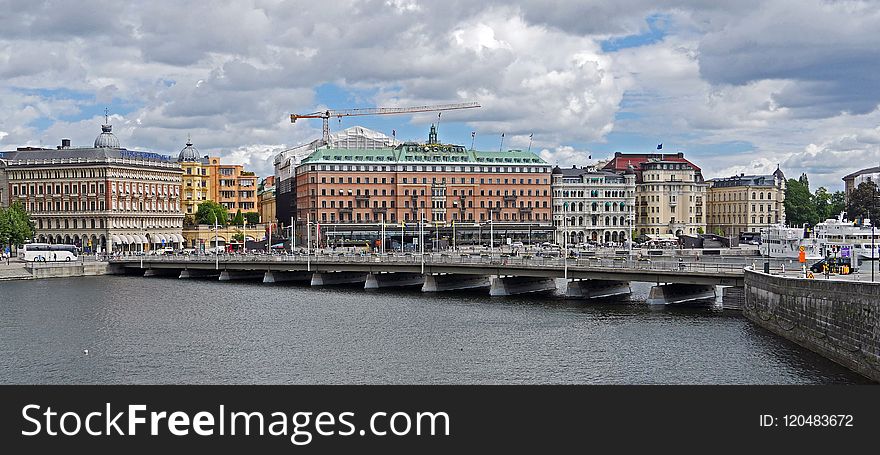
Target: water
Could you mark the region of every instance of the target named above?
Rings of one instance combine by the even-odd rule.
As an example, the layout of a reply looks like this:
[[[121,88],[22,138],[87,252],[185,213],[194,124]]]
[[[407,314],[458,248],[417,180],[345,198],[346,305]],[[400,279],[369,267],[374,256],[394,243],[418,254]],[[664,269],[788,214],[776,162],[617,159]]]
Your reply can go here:
[[[710,307],[696,308],[651,307],[637,303],[592,304],[546,296],[490,298],[487,291],[425,295],[416,290],[366,291],[352,287],[313,288],[301,284],[267,285],[251,282],[107,276],[0,283],[0,383],[48,384],[388,384],[578,383],[583,384],[758,384],[861,383],[869,381],[823,358],[752,325],[740,315]],[[644,296],[647,287],[640,287],[636,296]]]

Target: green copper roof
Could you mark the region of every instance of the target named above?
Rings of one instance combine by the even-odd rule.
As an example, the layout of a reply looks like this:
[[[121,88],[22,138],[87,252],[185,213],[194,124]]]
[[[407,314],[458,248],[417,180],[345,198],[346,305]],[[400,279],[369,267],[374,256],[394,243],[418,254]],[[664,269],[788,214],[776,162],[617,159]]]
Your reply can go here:
[[[302,163],[333,162],[348,162],[352,161],[363,162],[396,163],[442,162],[453,163],[457,162],[483,164],[548,164],[533,152],[519,150],[497,151],[488,152],[484,151],[467,150],[462,146],[442,144],[427,144],[405,143],[392,148],[368,149],[322,148],[317,150],[302,161]]]

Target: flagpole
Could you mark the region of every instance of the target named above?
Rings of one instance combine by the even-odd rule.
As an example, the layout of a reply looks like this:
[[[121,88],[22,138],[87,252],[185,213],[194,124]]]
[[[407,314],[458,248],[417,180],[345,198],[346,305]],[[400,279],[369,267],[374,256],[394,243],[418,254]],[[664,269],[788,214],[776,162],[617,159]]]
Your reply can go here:
[[[532,145],[533,133],[529,135],[530,139],[530,143],[529,141],[528,151],[530,152],[531,146]]]

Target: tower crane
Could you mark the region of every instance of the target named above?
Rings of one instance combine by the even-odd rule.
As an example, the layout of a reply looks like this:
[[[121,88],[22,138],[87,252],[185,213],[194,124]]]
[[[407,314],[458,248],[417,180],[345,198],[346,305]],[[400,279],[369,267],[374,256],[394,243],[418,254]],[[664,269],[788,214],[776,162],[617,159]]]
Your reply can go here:
[[[299,119],[312,119],[319,118],[323,120],[323,132],[322,136],[325,143],[329,143],[329,118],[334,117],[339,118],[353,116],[402,114],[424,112],[454,110],[476,108],[482,107],[476,102],[463,103],[431,105],[408,107],[382,108],[364,108],[329,110],[315,112],[308,114],[290,114],[291,123],[295,123]]]

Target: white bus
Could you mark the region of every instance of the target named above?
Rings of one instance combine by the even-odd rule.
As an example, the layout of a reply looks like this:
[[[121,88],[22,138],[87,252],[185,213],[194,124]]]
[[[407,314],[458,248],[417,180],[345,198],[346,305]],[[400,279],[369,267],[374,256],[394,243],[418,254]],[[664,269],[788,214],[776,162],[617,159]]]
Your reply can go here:
[[[19,258],[27,262],[68,261],[74,261],[78,259],[77,250],[76,246],[72,245],[37,243],[26,244],[18,250]]]

